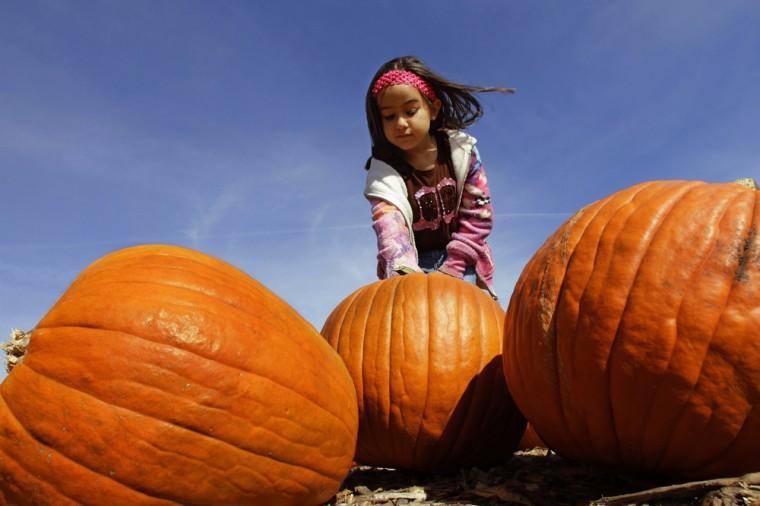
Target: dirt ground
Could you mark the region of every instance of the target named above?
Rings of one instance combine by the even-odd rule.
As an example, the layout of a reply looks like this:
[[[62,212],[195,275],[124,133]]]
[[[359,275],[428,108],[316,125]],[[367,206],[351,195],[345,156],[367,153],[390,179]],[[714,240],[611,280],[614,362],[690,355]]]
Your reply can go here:
[[[688,483],[677,483],[616,473],[605,469],[566,460],[543,448],[536,448],[528,451],[518,451],[506,465],[485,470],[473,468],[448,476],[432,475],[396,470],[358,466],[352,469],[342,488],[329,504],[333,506],[432,505],[614,505],[760,505],[760,472],[741,477]]]

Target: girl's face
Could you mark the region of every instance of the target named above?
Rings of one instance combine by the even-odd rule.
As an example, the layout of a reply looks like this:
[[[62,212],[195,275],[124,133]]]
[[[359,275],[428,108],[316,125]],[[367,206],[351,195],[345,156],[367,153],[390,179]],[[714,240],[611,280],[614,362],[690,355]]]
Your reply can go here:
[[[411,85],[402,84],[389,86],[380,92],[376,99],[382,119],[383,131],[387,140],[392,144],[400,149],[408,156],[430,148],[432,139],[429,132],[431,122],[436,118],[441,106],[440,100],[436,100],[431,107],[421,94],[417,88]]]

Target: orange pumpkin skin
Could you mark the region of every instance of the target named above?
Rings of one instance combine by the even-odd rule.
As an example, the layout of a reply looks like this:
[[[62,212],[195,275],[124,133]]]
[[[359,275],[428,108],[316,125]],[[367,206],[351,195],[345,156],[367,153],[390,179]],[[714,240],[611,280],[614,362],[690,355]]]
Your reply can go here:
[[[11,504],[319,504],[331,498],[351,466],[358,422],[354,387],[341,360],[309,323],[269,290],[239,270],[215,258],[183,248],[157,245],[128,248],[105,256],[86,268],[34,329],[27,354],[0,386],[0,497]]]
[[[760,214],[757,191],[735,184],[710,184],[693,181],[654,181],[636,185],[585,207],[558,229],[532,257],[515,286],[505,321],[505,373],[515,401],[545,442],[563,456],[618,466],[639,471],[702,478],[736,475],[760,469],[760,242],[756,217]]]
[[[337,351],[346,364],[356,386],[359,408],[359,433],[355,460],[363,464],[423,471],[451,471],[463,466],[492,464],[506,461],[511,456],[524,429],[525,420],[515,407],[504,382],[501,351],[504,312],[490,297],[473,285],[440,273],[416,273],[382,280],[360,288],[340,303],[326,320],[322,334]]]

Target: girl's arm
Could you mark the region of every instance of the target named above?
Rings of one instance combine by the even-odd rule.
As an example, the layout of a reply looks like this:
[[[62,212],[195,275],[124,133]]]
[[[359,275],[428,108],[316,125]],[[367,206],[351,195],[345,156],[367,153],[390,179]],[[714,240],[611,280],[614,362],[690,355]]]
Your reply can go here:
[[[465,268],[469,265],[474,265],[477,274],[479,286],[486,289],[495,297],[492,284],[494,268],[491,252],[486,240],[492,230],[493,218],[493,212],[487,180],[478,152],[473,147],[468,174],[465,180],[461,202],[458,212],[458,230],[452,234],[452,238],[447,247],[447,259],[438,270],[462,279]]]
[[[402,214],[395,206],[381,199],[369,198],[371,204],[373,227],[377,237],[378,255],[377,275],[381,280],[395,275],[421,271],[418,265],[416,253],[409,239],[409,231]]]

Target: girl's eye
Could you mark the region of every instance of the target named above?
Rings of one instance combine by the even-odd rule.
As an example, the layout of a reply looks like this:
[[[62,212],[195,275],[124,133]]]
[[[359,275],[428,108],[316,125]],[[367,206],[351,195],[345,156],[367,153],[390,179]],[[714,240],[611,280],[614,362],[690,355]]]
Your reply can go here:
[[[418,110],[417,108],[409,110],[408,109],[407,114],[408,116],[412,116],[415,115]]]
[[[395,117],[395,115],[385,115],[387,116],[383,116],[383,120],[388,121],[392,121]]]

